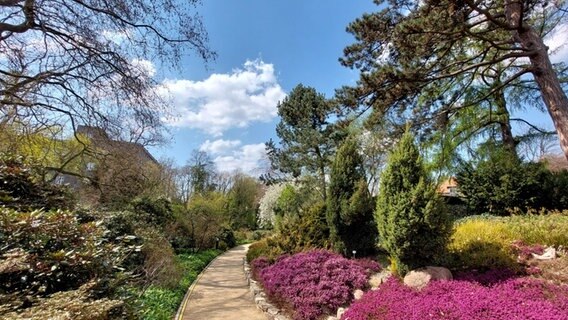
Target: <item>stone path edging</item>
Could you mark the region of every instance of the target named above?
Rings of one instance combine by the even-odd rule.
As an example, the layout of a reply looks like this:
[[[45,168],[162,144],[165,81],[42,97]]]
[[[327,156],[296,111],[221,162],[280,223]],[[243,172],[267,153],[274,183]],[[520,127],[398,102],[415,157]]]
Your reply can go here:
[[[267,301],[266,295],[258,284],[259,283],[252,278],[251,268],[245,256],[243,259],[243,270],[255,303],[258,309],[265,313],[265,314],[269,320],[290,320],[290,318],[283,314],[281,310],[272,304]]]

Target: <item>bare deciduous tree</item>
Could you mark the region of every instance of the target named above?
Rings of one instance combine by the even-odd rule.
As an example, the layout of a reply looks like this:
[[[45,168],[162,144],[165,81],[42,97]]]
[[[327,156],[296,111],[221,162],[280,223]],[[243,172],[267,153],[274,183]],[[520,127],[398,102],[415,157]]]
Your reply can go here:
[[[203,26],[201,18],[195,11],[198,0],[25,0],[0,0],[0,95],[1,123],[8,117],[26,119],[28,124],[41,123],[64,124],[74,129],[80,124],[96,125],[117,136],[133,141],[144,143],[161,141],[163,130],[161,118],[167,110],[167,106],[157,91],[154,62],[160,67],[177,67],[181,57],[189,52],[195,53],[208,62],[216,56],[207,45],[207,34]]]

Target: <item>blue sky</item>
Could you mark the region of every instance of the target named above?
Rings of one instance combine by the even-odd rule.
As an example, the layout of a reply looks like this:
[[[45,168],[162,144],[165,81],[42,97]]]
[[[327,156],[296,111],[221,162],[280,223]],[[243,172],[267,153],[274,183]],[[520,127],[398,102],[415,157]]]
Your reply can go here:
[[[370,0],[345,1],[341,0],[295,0],[279,1],[251,0],[245,1],[207,0],[198,9],[202,16],[209,34],[211,48],[219,54],[217,60],[206,65],[195,57],[184,57],[180,70],[157,70],[158,80],[165,83],[173,102],[173,117],[168,119],[172,134],[172,142],[166,146],[149,150],[156,156],[173,158],[178,165],[183,165],[195,149],[206,151],[211,155],[220,171],[232,171],[237,169],[256,175],[267,165],[263,159],[264,143],[275,136],[275,126],[277,122],[276,105],[298,83],[314,87],[328,97],[333,95],[334,89],[346,84],[353,84],[358,77],[358,73],[341,66],[338,61],[344,47],[353,42],[353,37],[344,30],[348,24],[365,12],[377,11],[377,6]],[[551,125],[547,115],[533,112],[529,116],[538,124]],[[565,32],[559,32],[559,38],[565,39]],[[566,58],[568,50],[563,50],[562,56]]]
[[[352,36],[345,31],[348,23],[365,13],[377,9],[372,1],[315,0],[271,1],[259,0],[245,1],[207,0],[199,9],[209,34],[211,48],[218,53],[218,59],[206,66],[197,57],[184,58],[181,69],[166,72],[158,70],[157,75],[166,81],[174,100],[174,119],[170,121],[173,141],[168,145],[150,150],[158,157],[171,157],[180,165],[185,163],[194,149],[199,149],[209,152],[221,171],[238,169],[255,174],[267,163],[260,161],[263,151],[263,143],[275,137],[275,126],[278,121],[276,114],[276,103],[284,97],[287,92],[300,83],[314,87],[328,97],[332,96],[335,88],[355,81],[359,74],[341,66],[338,61],[344,47],[353,42]]]

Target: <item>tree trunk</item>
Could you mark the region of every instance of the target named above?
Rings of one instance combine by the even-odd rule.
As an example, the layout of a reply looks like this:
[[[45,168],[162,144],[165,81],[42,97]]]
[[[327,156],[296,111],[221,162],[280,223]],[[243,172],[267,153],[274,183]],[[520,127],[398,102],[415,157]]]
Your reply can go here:
[[[323,157],[320,149],[317,145],[315,149],[316,152],[319,169],[319,173],[322,190],[322,195],[324,202],[327,200],[327,189],[325,171],[325,160]]]
[[[498,121],[500,128],[502,141],[504,148],[510,152],[517,157],[516,146],[517,144],[514,138],[511,127],[510,120],[510,114],[506,107],[506,103],[505,96],[503,90],[499,90],[496,94],[495,99],[495,103],[497,108],[496,112],[497,112]]]
[[[539,88],[546,106],[555,126],[561,146],[566,158],[568,159],[568,98],[562,89],[558,78],[553,68],[548,55],[548,49],[545,45],[542,38],[532,27],[525,24],[521,21],[523,6],[521,1],[507,0],[505,4],[507,19],[510,25],[514,28],[513,35],[517,41],[521,43],[522,47],[531,53],[529,57],[531,63],[532,73]]]

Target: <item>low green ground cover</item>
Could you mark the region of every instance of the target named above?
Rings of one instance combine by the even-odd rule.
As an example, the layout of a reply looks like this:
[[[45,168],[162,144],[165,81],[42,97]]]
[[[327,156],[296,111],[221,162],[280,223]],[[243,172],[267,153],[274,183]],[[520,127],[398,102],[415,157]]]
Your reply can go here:
[[[142,306],[141,314],[143,319],[148,320],[167,320],[172,319],[182,301],[187,290],[200,273],[221,251],[217,250],[207,250],[193,254],[180,254],[176,256],[176,263],[180,269],[182,276],[179,282],[174,287],[165,287],[153,285],[144,291],[139,300]]]

